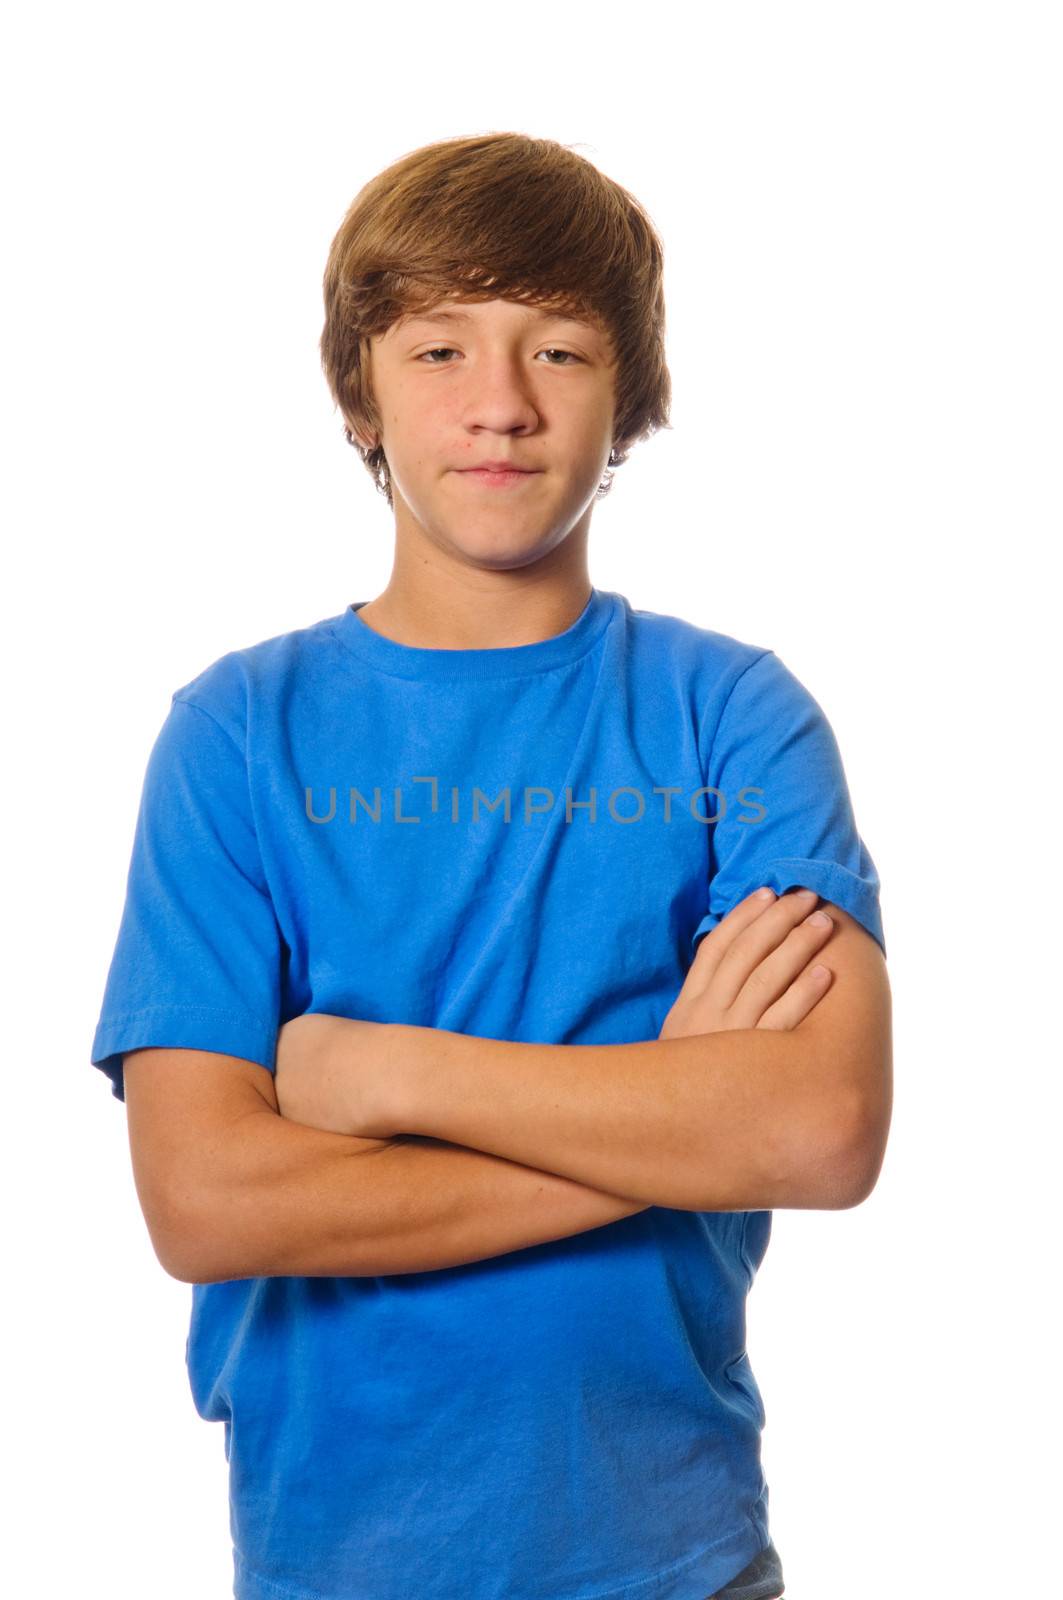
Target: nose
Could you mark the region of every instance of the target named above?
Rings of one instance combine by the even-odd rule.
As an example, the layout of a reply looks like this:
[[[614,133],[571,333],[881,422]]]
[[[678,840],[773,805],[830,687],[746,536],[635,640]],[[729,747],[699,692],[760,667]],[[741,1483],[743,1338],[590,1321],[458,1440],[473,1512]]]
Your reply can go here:
[[[486,358],[481,362],[469,386],[470,391],[464,417],[465,428],[479,428],[502,435],[531,431],[539,423],[539,412],[532,379],[519,359],[499,355]]]

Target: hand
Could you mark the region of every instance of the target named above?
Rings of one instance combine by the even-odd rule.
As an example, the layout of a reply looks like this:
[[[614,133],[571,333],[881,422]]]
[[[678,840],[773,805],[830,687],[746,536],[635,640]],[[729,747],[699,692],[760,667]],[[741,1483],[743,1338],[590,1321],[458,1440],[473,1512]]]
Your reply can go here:
[[[284,1024],[279,1031],[276,1050],[274,1083],[280,1114],[288,1119],[317,1129],[358,1136],[367,1142],[386,1143],[398,1130],[391,1127],[381,1088],[387,1086],[389,1064],[385,1045],[390,1036],[385,1025],[321,1013],[305,1013]]]
[[[821,979],[811,976],[815,960],[833,932],[833,921],[821,928],[807,922],[820,897],[804,890],[761,902],[755,892],[742,901],[701,940],[683,986],[662,1027],[660,1039],[736,1029],[762,1028],[788,1031],[801,1023],[831,986],[832,973]]]

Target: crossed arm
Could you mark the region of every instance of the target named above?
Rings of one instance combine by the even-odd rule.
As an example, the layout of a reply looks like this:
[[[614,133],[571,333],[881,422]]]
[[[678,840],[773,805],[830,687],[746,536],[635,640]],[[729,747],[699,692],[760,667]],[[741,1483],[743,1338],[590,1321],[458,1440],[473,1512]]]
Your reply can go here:
[[[881,950],[861,925],[835,905],[826,906],[836,923],[827,952],[834,977],[830,989],[801,1024],[789,1031],[747,1028],[610,1046],[559,1046],[486,1039],[445,1030],[317,1016],[295,1020],[312,1025],[317,1106],[328,1106],[328,1117],[304,1117],[313,1124],[412,1151],[408,1136],[441,1141],[511,1163],[529,1180],[568,1179],[585,1206],[591,1190],[619,1216],[653,1205],[695,1210],[839,1208],[858,1204],[871,1192],[881,1166],[890,1119],[892,1062],[889,987]],[[279,1090],[281,1113],[305,1120],[298,1105],[286,1108],[282,1083]],[[435,1148],[437,1178],[449,1170]]]
[[[845,1207],[860,1203],[876,1182],[888,1130],[891,1094],[890,995],[881,950],[863,929],[833,904],[829,943],[802,923],[810,904],[786,895],[761,916],[751,896],[706,937],[656,1041],[614,1046],[551,1046],[482,1039],[446,1031],[306,1014],[281,1028],[274,1073],[249,1062],[235,1087],[224,1055],[166,1065],[168,1097],[136,1089],[149,1081],[127,1060],[131,1139],[154,1216],[159,1257],[174,1275],[196,1284],[252,1276],[372,1276],[426,1271],[472,1263],[585,1232],[654,1206],[711,1211]],[[209,1122],[179,1161],[173,1159],[189,1129],[185,1072],[215,1071],[219,1104],[234,1107],[221,1128]],[[810,975],[820,949],[834,976],[826,992]],[[142,1056],[184,1057],[189,1052],[144,1050]],[[166,1169],[177,1171],[176,1187],[166,1191]]]

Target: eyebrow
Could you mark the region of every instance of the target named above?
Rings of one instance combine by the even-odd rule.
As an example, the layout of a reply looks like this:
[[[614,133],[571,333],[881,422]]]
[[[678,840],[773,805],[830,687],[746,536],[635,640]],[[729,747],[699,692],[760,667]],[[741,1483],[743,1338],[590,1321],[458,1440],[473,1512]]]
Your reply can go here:
[[[449,322],[458,323],[467,323],[473,320],[470,313],[454,309],[442,309],[404,317],[399,320],[405,326],[421,323]],[[592,325],[584,319],[559,312],[551,312],[535,307],[533,313],[541,321],[569,322],[595,331]]]

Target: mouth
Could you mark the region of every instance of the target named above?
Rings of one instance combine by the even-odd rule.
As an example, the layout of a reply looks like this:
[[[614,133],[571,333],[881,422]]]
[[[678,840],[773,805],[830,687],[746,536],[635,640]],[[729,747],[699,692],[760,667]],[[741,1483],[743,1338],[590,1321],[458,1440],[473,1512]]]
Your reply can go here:
[[[538,471],[509,468],[475,468],[461,470],[459,475],[468,480],[489,487],[504,487],[530,480],[538,475]]]

